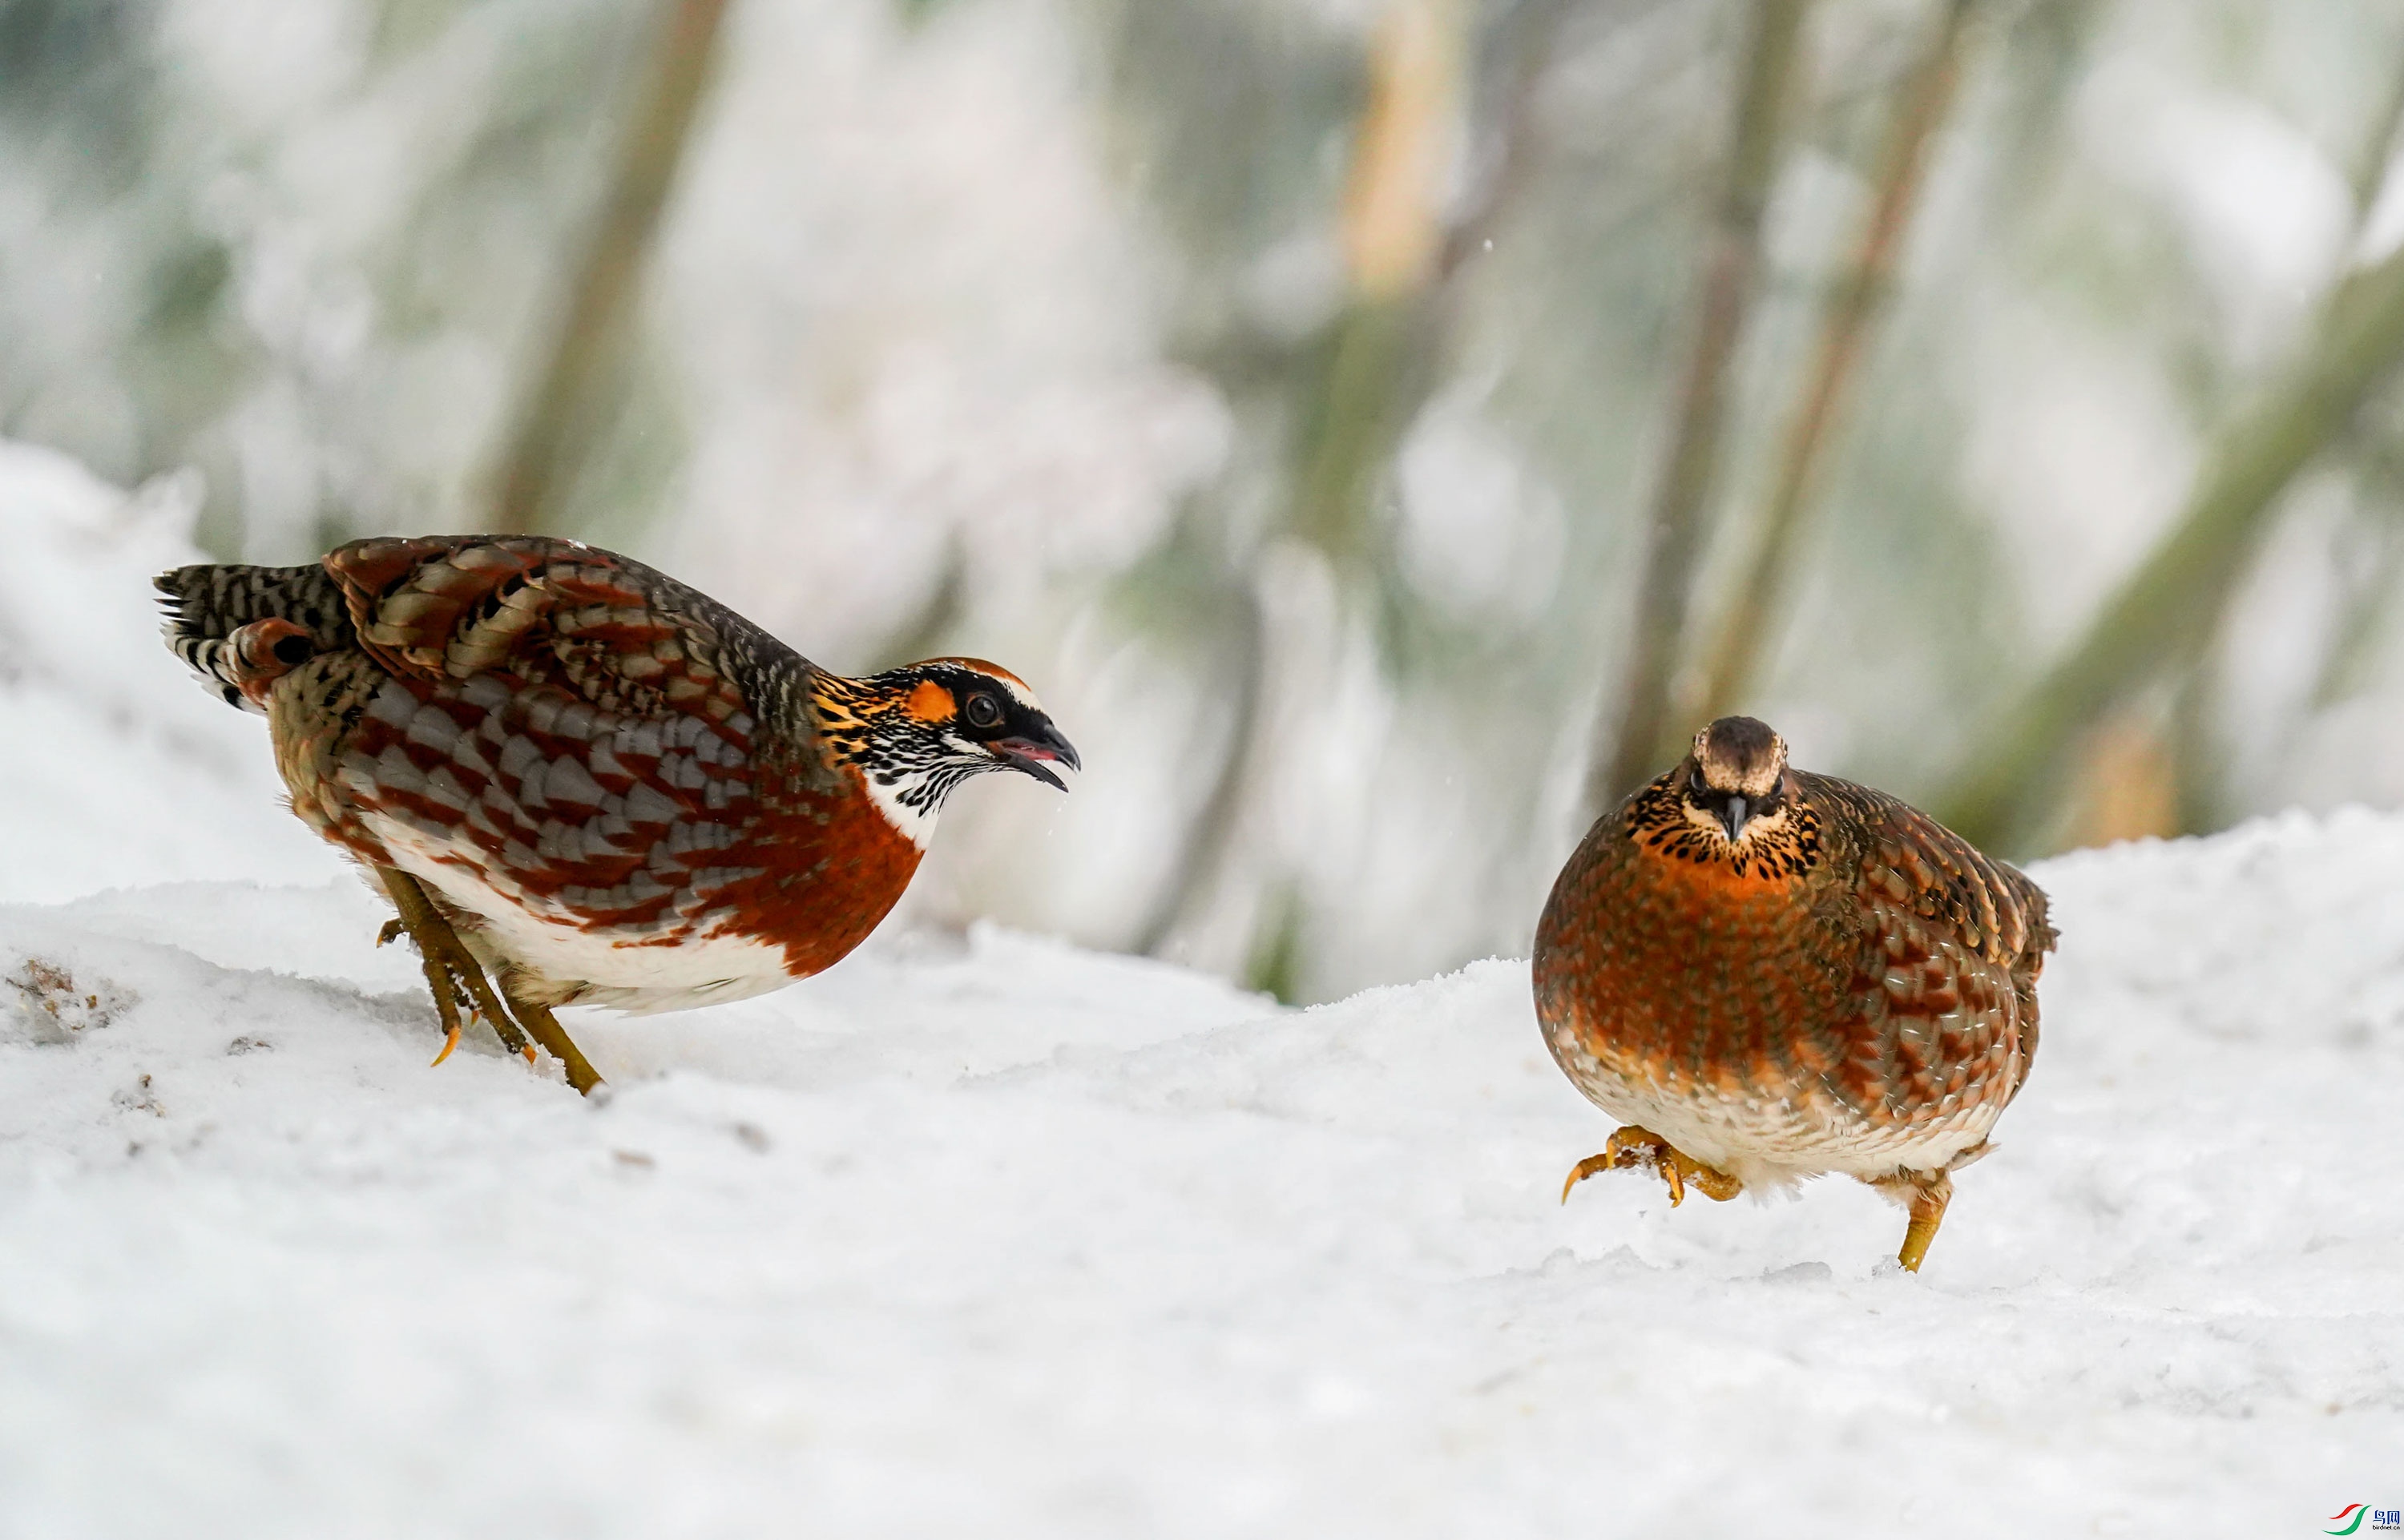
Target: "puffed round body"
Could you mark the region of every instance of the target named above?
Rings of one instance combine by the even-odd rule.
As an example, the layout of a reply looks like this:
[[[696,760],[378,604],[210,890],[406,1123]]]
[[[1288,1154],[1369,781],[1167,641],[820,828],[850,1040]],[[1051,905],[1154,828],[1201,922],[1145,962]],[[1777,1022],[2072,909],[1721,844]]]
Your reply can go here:
[[[1796,815],[1780,838],[1756,849],[1712,845],[1677,814],[1673,771],[1597,822],[1558,879],[1539,926],[1532,967],[1536,1007],[1549,1049],[1572,1084],[1606,1113],[1756,1188],[1831,1171],[1880,1181],[1909,1172],[1942,1172],[1975,1157],[2025,1077],[2037,1043],[2036,977],[2051,936],[2041,889],[1895,798],[1832,777],[1789,773]]]

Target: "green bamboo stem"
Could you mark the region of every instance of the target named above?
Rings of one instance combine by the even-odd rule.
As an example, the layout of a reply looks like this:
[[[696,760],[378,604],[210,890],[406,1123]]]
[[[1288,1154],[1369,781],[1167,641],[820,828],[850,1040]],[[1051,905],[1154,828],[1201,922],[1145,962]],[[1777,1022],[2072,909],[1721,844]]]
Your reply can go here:
[[[489,529],[526,533],[543,529],[560,483],[579,411],[590,399],[591,385],[636,294],[705,89],[727,0],[669,0],[651,71],[623,143],[606,200],[584,251],[546,362],[522,410],[501,471]]]
[[[1972,840],[2011,847],[2033,837],[2034,819],[2050,802],[2068,745],[2133,686],[2159,676],[2212,627],[2266,526],[2277,497],[2312,458],[2340,432],[2364,398],[2404,356],[2404,251],[2347,279],[2327,306],[2313,344],[2282,382],[2222,435],[2176,526],[2115,594],[2082,640],[1977,740],[1961,778],[1938,805],[1946,821]]]

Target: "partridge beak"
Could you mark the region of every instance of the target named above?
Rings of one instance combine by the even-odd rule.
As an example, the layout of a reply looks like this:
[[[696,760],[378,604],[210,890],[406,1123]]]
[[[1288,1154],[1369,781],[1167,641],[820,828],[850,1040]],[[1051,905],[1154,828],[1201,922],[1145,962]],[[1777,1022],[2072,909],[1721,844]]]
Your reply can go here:
[[[1721,816],[1729,839],[1733,841],[1740,837],[1748,817],[1748,802],[1744,796],[1739,794],[1730,797]]]
[[[1052,763],[1064,763],[1072,770],[1082,770],[1081,760],[1073,748],[1047,720],[1033,726],[1028,732],[992,742],[991,750],[1003,763],[1065,792],[1066,784],[1047,765]]]

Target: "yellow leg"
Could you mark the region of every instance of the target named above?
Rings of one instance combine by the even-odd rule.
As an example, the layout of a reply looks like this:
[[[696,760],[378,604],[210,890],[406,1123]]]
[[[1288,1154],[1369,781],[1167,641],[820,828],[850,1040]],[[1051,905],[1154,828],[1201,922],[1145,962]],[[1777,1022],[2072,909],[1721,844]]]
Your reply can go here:
[[[460,1035],[464,1005],[491,1023],[505,1047],[534,1060],[534,1049],[492,988],[480,965],[414,878],[394,868],[379,868],[379,875],[399,911],[398,924],[416,943],[446,1041],[443,1050],[433,1062],[438,1065],[449,1057]],[[389,922],[379,937],[379,945],[392,937]]]
[[[444,1032],[444,1044],[429,1066],[440,1067],[455,1050],[462,1034],[454,982],[448,969],[426,956],[426,965],[429,986]],[[409,933],[407,925],[398,917],[386,921],[380,929],[374,945],[380,948]]]
[[[603,1080],[566,1033],[549,1007],[510,991],[506,976],[501,987],[510,1005],[527,1030],[546,1050],[562,1062],[570,1085],[587,1097]]]
[[[1607,1142],[1605,1151],[1580,1162],[1571,1172],[1561,1192],[1564,1204],[1575,1184],[1592,1175],[1613,1169],[1654,1169],[1663,1176],[1674,1208],[1682,1204],[1688,1181],[1712,1199],[1726,1202],[1742,1191],[1742,1181],[1693,1159],[1656,1135],[1640,1127],[1628,1126],[1615,1130]]]
[[[1915,1176],[1879,1185],[1898,1189],[1908,1203],[1909,1218],[1906,1236],[1898,1253],[1898,1261],[1906,1270],[1917,1273],[1940,1225],[1953,1190],[1950,1176],[1941,1172],[1929,1179]]]

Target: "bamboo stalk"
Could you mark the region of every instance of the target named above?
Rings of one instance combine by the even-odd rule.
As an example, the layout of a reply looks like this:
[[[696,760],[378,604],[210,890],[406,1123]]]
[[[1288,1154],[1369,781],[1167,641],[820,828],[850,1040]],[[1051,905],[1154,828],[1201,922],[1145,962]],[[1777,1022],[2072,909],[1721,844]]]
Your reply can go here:
[[[2116,593],[2080,642],[1977,740],[1961,778],[1939,805],[1945,820],[1972,840],[2009,845],[2029,838],[2035,813],[2048,803],[2067,745],[2137,683],[2155,678],[2212,627],[2266,525],[2276,500],[2299,470],[2339,432],[2370,389],[2404,357],[2404,250],[2342,283],[2326,306],[2313,344],[2279,385],[2227,430],[2203,470],[2180,522]]]
[[[2175,655],[2158,672],[2175,680],[2173,707],[2161,731],[2171,747],[2159,759],[2170,777],[2178,820],[2172,833],[2198,833],[2220,826],[2227,799],[2221,790],[2227,761],[2210,733],[2210,703],[2221,671],[2213,645],[2223,629],[2238,586],[2233,581],[2218,594],[2210,621],[2192,629]],[[2381,100],[2348,170],[2351,224],[2341,251],[2350,254],[2358,245],[2384,184],[2398,127],[2404,125],[2404,71],[2398,72]],[[2387,577],[2374,574],[2378,585],[2342,604],[2330,655],[2369,635],[2372,628],[2359,626],[2355,616],[2382,609]],[[2392,568],[2396,547],[2386,529],[2380,528],[2378,568]],[[2355,521],[2387,524],[2385,510],[2374,514],[2357,509]],[[2324,673],[2306,701],[2316,700],[2332,659],[2324,659]],[[2357,423],[2346,438],[2365,439]]]
[[[1231,856],[1267,707],[1266,668],[1266,623],[1259,593],[1249,583],[1237,587],[1232,657],[1224,659],[1237,684],[1229,732],[1210,790],[1181,838],[1168,876],[1136,938],[1134,951],[1159,957],[1179,926],[1223,877]]]
[[[1756,0],[1746,63],[1736,96],[1731,153],[1706,257],[1699,314],[1675,427],[1652,510],[1635,628],[1616,725],[1610,726],[1609,704],[1600,713],[1586,799],[1589,815],[1598,813],[1653,774],[1669,711],[1671,679],[1685,632],[1706,502],[1718,477],[1728,387],[1726,378],[1756,287],[1767,202],[1775,178],[1782,129],[1801,50],[1799,40],[1809,0]]]
[[[1441,188],[1447,135],[1450,132],[1459,87],[1461,20],[1458,0],[1393,0],[1370,51],[1368,96],[1354,146],[1340,227],[1346,267],[1356,295],[1368,304],[1397,300],[1422,289],[1433,273],[1442,245]]]
[[[1445,149],[1458,106],[1462,18],[1459,0],[1395,0],[1371,49],[1369,92],[1358,133],[1339,226],[1350,297],[1337,325],[1325,380],[1304,440],[1304,464],[1286,526],[1315,542],[1340,565],[1358,560],[1365,547],[1369,499],[1401,427],[1425,350],[1425,300],[1444,248],[1442,182]]]
[[[2307,700],[2313,708],[2324,708],[2343,697],[2374,641],[2383,631],[2389,595],[2404,567],[2404,539],[2398,539],[2395,525],[2404,483],[2404,457],[2394,445],[2383,440],[2364,442],[2353,458],[2375,491],[2373,507],[2356,509],[2356,525],[2370,527],[2375,553],[2342,609]],[[2404,71],[2398,72],[2374,118],[2349,175],[2356,243],[2386,184],[2399,132],[2404,132]],[[2357,424],[2355,440],[2371,441]]]
[[[2194,597],[2194,612],[2160,658],[2145,667],[2152,678],[2172,680],[2175,686],[2167,722],[2145,725],[2146,713],[2132,711],[2125,698],[2139,679],[2123,681],[2117,699],[2097,708],[2093,725],[2074,731],[2074,738],[2090,745],[2109,735],[2119,718],[2125,730],[2167,738],[2167,750],[2157,743],[2152,760],[2168,781],[2167,800],[2176,808],[2176,830],[2195,831],[2216,825],[2221,801],[2214,789],[2222,766],[2206,730],[2208,700],[2215,683],[2211,644],[2223,628],[2257,535],[2232,557],[2229,573]],[[2358,241],[2382,189],[2397,133],[2404,124],[2404,72],[2400,72],[2376,111],[2348,175],[2353,221],[2344,249],[2350,251]],[[2358,278],[2333,287],[2319,326],[2360,293]],[[2351,407],[2329,425],[2332,441],[2348,430]],[[2065,763],[2076,763],[2085,751],[2066,742],[2062,752]],[[2340,647],[2353,634],[2350,613],[2340,620]],[[2090,755],[2086,772],[2074,774],[2074,780],[2094,780],[2095,764]],[[2074,843],[2090,843],[2097,832],[2090,827],[2074,835]],[[2259,515],[2266,523],[2273,511],[2267,501]],[[2092,800],[2091,787],[2070,800]]]
[[[1540,151],[1535,92],[1567,18],[1590,0],[1523,0],[1497,73],[1500,105],[1491,166],[1448,224],[1441,195],[1445,144],[1459,117],[1466,0],[1404,0],[1390,10],[1369,50],[1369,95],[1359,120],[1338,230],[1349,280],[1349,301],[1326,338],[1324,372],[1302,385],[1293,481],[1279,524],[1254,553],[1253,564],[1281,538],[1307,539],[1349,581],[1374,574],[1371,500],[1399,437],[1432,381],[1453,320],[1463,276],[1523,186]],[[1158,900],[1138,932],[1137,948],[1157,956],[1228,878],[1237,839],[1274,764],[1267,681],[1272,642],[1255,580],[1238,575],[1234,584],[1234,632],[1223,672],[1235,680],[1236,714],[1210,791],[1186,830]],[[1291,989],[1307,939],[1303,899],[1293,884],[1269,878],[1247,974]]]
[[[2350,437],[2357,441],[2344,454],[2357,469],[2361,502],[2353,517],[2354,531],[2371,547],[2350,564],[2352,585],[2341,606],[2328,644],[2305,699],[2307,711],[2325,710],[2366,687],[2369,665],[2379,643],[2388,635],[2395,617],[2394,598],[2399,579],[2404,575],[2404,449],[2383,435],[2375,436],[2357,425]]]
[[[496,504],[487,527],[503,533],[544,528],[547,507],[563,479],[563,464],[580,408],[588,401],[592,381],[636,294],[702,97],[728,0],[668,0],[650,73],[622,147],[607,197],[583,254],[546,362],[523,409],[500,473]]]
[[[2356,231],[2364,225],[2386,181],[2399,130],[2404,130],[2404,72],[2397,74],[2373,119],[2371,132],[2367,135],[2348,177]]]
[[[1882,307],[1924,178],[1928,148],[1957,94],[1962,40],[1976,0],[1945,0],[1936,35],[1908,82],[1881,157],[1874,201],[1846,278],[1837,286],[1824,316],[1808,385],[1789,428],[1751,560],[1723,615],[1694,717],[1704,721],[1738,709],[1753,683],[1790,586],[1799,538],[1817,489],[1817,474],[1879,311]]]
[[[1437,258],[1436,282],[1449,289],[1460,268],[1490,245],[1490,237],[1524,186],[1539,158],[1540,137],[1535,104],[1538,87],[1567,20],[1581,0],[1522,0],[1509,25],[1512,35],[1501,87],[1502,111],[1490,136],[1494,148],[1489,171],[1483,175],[1446,232]]]

